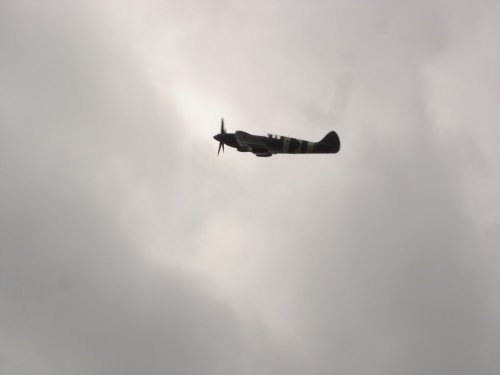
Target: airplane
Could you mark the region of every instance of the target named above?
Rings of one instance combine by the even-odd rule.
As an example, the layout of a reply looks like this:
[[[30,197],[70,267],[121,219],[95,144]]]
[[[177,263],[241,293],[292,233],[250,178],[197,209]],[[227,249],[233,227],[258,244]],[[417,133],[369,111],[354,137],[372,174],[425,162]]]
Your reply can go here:
[[[336,153],[340,150],[340,139],[335,131],[330,131],[324,138],[317,142],[306,141],[294,138],[275,135],[270,133],[266,136],[253,135],[243,131],[237,131],[234,133],[227,133],[224,124],[224,119],[221,120],[221,132],[213,137],[215,140],[219,141],[219,146],[217,155],[219,155],[221,148],[224,153],[224,144],[237,149],[239,152],[251,152],[259,157],[269,157],[275,154],[281,153],[292,154],[313,154]]]

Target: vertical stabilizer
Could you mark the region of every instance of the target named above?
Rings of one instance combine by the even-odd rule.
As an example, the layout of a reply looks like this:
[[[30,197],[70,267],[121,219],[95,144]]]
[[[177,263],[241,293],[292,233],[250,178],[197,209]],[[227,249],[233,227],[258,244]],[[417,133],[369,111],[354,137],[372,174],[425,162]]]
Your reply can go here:
[[[318,143],[327,145],[332,148],[332,152],[337,153],[340,149],[340,140],[336,132],[334,131],[330,131],[330,132],[326,134],[324,138],[319,141]]]

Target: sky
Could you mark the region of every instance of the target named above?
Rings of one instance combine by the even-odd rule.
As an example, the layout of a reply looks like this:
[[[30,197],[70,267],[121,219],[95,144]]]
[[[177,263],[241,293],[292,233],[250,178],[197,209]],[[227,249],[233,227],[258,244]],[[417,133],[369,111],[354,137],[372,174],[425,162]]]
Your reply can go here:
[[[63,2],[1,1],[0,11],[0,372],[7,374],[315,374],[363,375],[367,374],[492,375],[500,373],[500,207],[500,105],[500,3],[493,1],[209,1],[149,1]],[[263,159],[229,148],[218,158],[214,138],[223,116],[228,131],[243,130],[256,134],[274,133],[315,141],[331,130],[339,132],[342,150],[336,155],[278,155]]]

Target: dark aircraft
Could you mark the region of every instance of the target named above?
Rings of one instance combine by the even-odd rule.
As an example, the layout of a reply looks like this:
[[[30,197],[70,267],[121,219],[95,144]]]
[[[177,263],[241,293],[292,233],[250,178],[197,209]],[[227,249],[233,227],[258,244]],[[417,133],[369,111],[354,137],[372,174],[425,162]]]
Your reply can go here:
[[[219,146],[217,155],[219,155],[221,148],[224,152],[224,144],[237,149],[239,152],[251,152],[260,157],[268,157],[278,153],[297,154],[304,154],[337,153],[340,149],[340,141],[336,131],[331,131],[322,139],[318,142],[311,142],[298,139],[270,134],[267,136],[257,136],[241,131],[237,131],[234,133],[227,133],[224,126],[224,121],[222,118],[221,125],[221,133],[214,136],[215,140],[219,141]]]

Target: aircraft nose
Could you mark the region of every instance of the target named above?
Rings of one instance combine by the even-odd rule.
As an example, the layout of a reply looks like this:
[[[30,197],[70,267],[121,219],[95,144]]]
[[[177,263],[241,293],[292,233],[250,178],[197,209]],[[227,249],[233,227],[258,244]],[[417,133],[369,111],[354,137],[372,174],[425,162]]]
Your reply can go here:
[[[218,134],[213,137],[213,138],[218,141],[220,141],[220,134]]]

